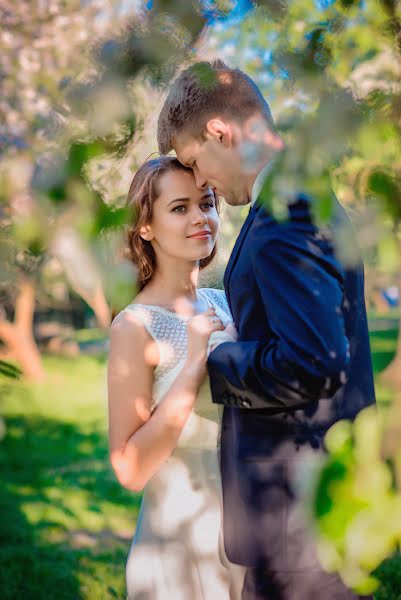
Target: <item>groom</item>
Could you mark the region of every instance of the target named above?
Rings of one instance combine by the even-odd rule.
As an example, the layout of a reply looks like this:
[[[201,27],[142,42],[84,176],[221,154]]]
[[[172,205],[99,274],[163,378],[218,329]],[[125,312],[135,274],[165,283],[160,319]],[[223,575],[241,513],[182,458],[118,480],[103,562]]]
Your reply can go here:
[[[209,185],[231,205],[251,205],[226,269],[224,285],[239,337],[237,342],[222,343],[209,355],[208,366],[214,403],[224,404],[221,440],[221,464],[224,512],[224,540],[227,556],[233,562],[247,567],[242,594],[242,600],[349,600],[357,598],[336,575],[326,573],[319,564],[313,542],[304,524],[292,480],[313,455],[323,453],[323,437],[328,428],[339,419],[353,419],[359,411],[375,401],[365,306],[362,264],[346,269],[336,256],[331,241],[337,227],[350,227],[343,209],[335,202],[331,226],[320,231],[311,217],[311,203],[320,199],[310,199],[300,190],[288,205],[288,219],[278,222],[269,210],[271,173],[288,153],[275,128],[268,105],[254,82],[241,71],[227,67],[222,61],[194,65],[182,73],[172,86],[159,117],[158,138],[160,151],[165,154],[174,148],[181,163],[192,168],[199,189]]]

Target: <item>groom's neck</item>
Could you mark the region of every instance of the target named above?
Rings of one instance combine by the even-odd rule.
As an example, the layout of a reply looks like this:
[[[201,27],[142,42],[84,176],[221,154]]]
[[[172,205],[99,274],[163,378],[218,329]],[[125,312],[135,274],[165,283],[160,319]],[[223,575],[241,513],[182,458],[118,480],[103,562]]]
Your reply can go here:
[[[247,184],[248,201],[252,201],[252,196],[256,193],[254,188],[263,187],[263,180],[269,173],[277,156],[282,152],[285,147],[284,142],[277,135],[275,138],[274,145],[264,146],[256,160],[256,165],[255,169],[249,172]]]
[[[247,194],[248,202],[251,202],[254,192],[254,186],[258,184],[258,182],[262,176],[264,171],[267,170],[272,161],[274,157],[270,156],[266,157],[264,161],[258,162],[258,167],[253,171],[249,174],[247,184]]]

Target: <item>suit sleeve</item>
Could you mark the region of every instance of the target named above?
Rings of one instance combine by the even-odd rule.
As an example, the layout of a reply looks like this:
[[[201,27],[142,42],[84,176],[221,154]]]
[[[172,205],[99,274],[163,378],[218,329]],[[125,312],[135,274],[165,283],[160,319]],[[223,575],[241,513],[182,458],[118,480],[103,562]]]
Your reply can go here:
[[[221,344],[210,355],[208,365],[214,402],[245,408],[270,409],[277,411],[299,408],[319,399],[332,396],[346,381],[349,362],[349,344],[346,335],[342,309],[344,274],[330,244],[320,240],[315,230],[306,235],[300,224],[291,223],[289,227],[282,227],[282,233],[267,241],[262,230],[252,241],[253,251],[251,261],[258,292],[271,329],[271,335],[265,341],[243,341]]]

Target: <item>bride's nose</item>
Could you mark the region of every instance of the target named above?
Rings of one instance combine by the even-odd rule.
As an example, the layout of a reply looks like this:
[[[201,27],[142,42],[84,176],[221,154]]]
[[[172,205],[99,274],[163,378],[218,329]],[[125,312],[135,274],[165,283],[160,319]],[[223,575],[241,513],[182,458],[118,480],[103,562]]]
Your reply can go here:
[[[207,214],[200,209],[202,208],[198,208],[195,212],[193,218],[193,223],[196,224],[203,224],[207,222],[208,220]]]

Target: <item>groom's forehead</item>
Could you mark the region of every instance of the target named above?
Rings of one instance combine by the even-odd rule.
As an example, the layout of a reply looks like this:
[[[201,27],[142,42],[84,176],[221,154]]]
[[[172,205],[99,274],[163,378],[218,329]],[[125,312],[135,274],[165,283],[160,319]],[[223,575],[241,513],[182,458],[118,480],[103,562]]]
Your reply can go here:
[[[189,135],[181,134],[177,134],[173,140],[173,147],[175,151],[180,162],[185,163],[192,159],[192,153],[196,152],[197,146],[197,140]]]

